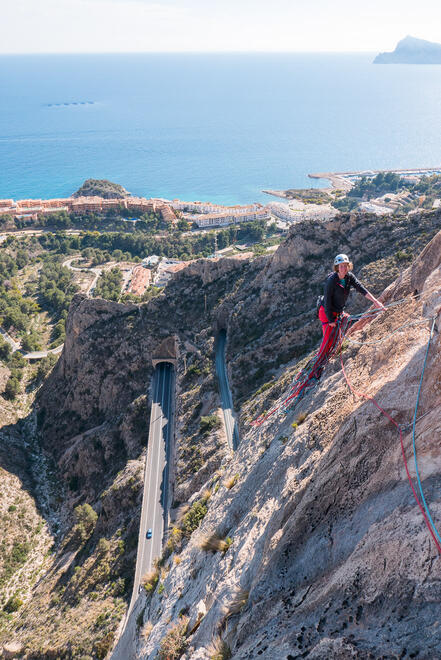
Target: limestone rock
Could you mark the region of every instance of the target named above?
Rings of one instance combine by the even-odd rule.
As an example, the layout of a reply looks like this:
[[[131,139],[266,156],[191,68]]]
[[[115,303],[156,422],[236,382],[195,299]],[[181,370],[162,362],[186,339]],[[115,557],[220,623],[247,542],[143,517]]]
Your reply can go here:
[[[15,642],[10,642],[4,645],[2,651],[2,659],[7,660],[16,658],[20,658],[23,652],[23,644],[18,641],[13,641]]]

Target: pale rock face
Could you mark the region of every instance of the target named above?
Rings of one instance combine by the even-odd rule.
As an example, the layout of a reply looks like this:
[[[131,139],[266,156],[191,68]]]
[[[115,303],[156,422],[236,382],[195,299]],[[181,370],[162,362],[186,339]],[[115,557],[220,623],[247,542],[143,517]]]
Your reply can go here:
[[[19,642],[11,642],[4,645],[3,648],[2,658],[6,660],[17,658],[19,658],[21,653],[23,652],[23,645]]]
[[[210,259],[199,260],[194,263],[189,265],[185,270],[185,275],[192,276],[196,275],[201,278],[203,285],[207,284],[216,280],[220,277],[234,270],[243,265],[247,261],[239,256],[238,257],[208,260]]]
[[[392,657],[441,657],[441,642],[437,630],[441,600],[441,564],[407,480],[397,429],[370,402],[351,395],[342,374],[338,357],[329,364],[317,388],[305,396],[297,410],[285,416],[274,416],[258,429],[247,426],[236,454],[225,461],[219,489],[210,499],[208,513],[164,581],[165,597],[155,593],[144,614],[155,624],[147,642],[140,641],[134,658],[153,659],[164,636],[183,610],[195,621],[199,612],[206,612],[197,630],[187,639],[188,647],[183,657],[190,660],[208,658],[211,641],[219,634],[230,646],[234,660],[283,660],[305,656],[317,659]],[[403,298],[403,302],[357,330],[349,337],[364,344],[349,344],[341,359],[354,389],[371,396],[402,425],[405,453],[416,485],[411,445],[411,422],[430,329],[430,318],[441,305],[441,231],[417,260],[385,293],[384,300]],[[441,530],[439,487],[441,476],[440,422],[441,390],[441,338],[436,331],[430,346],[418,415],[425,415],[417,423],[417,454],[424,492],[434,519]],[[201,551],[200,540],[213,531],[234,540],[225,555]],[[240,475],[235,486],[227,490],[223,480],[234,473]],[[291,425],[301,411],[307,413],[306,420],[294,430]],[[241,605],[233,608],[242,593]]]
[[[409,245],[423,245],[422,232],[432,236],[441,223],[441,211],[416,218],[383,222],[368,216],[342,216],[325,225],[310,223],[293,227],[275,255],[252,260],[200,260],[177,274],[160,296],[139,307],[75,297],[68,317],[66,346],[55,369],[38,393],[38,416],[43,448],[54,460],[67,495],[61,518],[63,529],[72,525],[74,506],[87,500],[99,514],[95,536],[108,538],[124,527],[125,560],[130,566],[140,509],[143,460],[147,440],[152,358],[165,349],[177,352],[177,456],[174,464],[176,505],[201,497],[208,487],[212,492],[206,517],[180,555],[181,564],[171,565],[162,594],[155,593],[143,616],[155,625],[148,639],[139,642],[139,658],[154,657],[162,638],[183,612],[193,621],[206,612],[189,639],[184,658],[209,658],[211,642],[219,633],[232,649],[234,658],[288,658],[311,652],[326,657],[354,651],[361,658],[384,653],[412,653],[416,645],[416,621],[423,620],[419,637],[435,658],[439,647],[433,645],[439,584],[438,566],[407,483],[396,431],[370,404],[353,398],[343,381],[339,361],[332,361],[318,387],[288,417],[275,417],[258,430],[250,428],[249,422],[286,392],[299,360],[314,347],[320,333],[313,308],[335,253],[348,251],[363,282],[378,295],[399,273],[393,254]],[[342,355],[353,386],[372,395],[403,424],[410,422],[428,333],[427,322],[389,334],[412,319],[430,318],[439,303],[439,237],[427,250],[427,266],[418,262],[389,289],[386,299],[407,297],[405,303],[357,331],[356,339],[381,343],[349,346]],[[418,422],[418,448],[424,485],[436,520],[439,454],[437,444],[440,392],[439,337],[436,333],[430,352],[421,403],[421,414],[429,413]],[[240,414],[241,446],[232,457],[221,429],[202,439],[198,433],[200,417],[220,409],[212,361],[214,338],[219,327],[228,330],[227,359],[236,406]],[[213,531],[233,539],[226,554],[202,552],[200,541]],[[295,431],[291,426],[301,410],[309,415]],[[366,300],[356,296],[351,310],[366,309]],[[409,457],[411,439],[407,429],[404,443]],[[230,489],[224,484],[237,474],[237,483]],[[186,375],[185,360],[198,374]],[[414,287],[423,295],[414,299]]]

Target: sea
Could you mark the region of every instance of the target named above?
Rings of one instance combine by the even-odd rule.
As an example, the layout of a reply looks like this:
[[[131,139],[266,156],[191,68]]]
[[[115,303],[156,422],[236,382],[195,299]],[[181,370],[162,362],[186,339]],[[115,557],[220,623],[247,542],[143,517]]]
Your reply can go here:
[[[234,204],[271,201],[262,190],[328,186],[328,181],[309,179],[307,173],[424,167],[441,167],[441,65],[372,65],[373,54],[273,54],[251,53],[247,54],[137,54],[0,56],[0,198],[48,198],[69,196],[88,178],[107,179],[119,183],[135,195]]]

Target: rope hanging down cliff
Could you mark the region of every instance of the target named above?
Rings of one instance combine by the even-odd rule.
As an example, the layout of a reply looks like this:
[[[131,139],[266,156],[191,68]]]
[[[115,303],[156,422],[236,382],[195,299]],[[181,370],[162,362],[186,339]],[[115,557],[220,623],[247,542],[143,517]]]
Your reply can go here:
[[[256,419],[251,425],[259,426],[270,417],[278,411],[285,412],[299,401],[308,389],[316,385],[328,360],[340,350],[340,357],[343,375],[350,390],[355,396],[369,400],[397,429],[400,436],[401,449],[407,477],[413,494],[438,551],[441,555],[441,537],[437,530],[429,510],[423,491],[419,472],[416,448],[415,429],[417,418],[418,407],[430,345],[434,334],[436,319],[441,311],[441,307],[433,318],[405,323],[380,339],[372,342],[362,342],[348,339],[353,343],[362,345],[379,343],[387,339],[401,329],[423,323],[432,322],[419,384],[412,424],[413,455],[418,485],[421,501],[418,497],[410,474],[404,446],[403,431],[407,426],[400,426],[396,420],[383,409],[373,397],[354,389],[347,375],[343,362],[341,347],[347,330],[353,321],[371,318],[377,314],[372,310],[356,316],[344,317],[338,320],[329,350],[325,354],[323,350],[318,352],[297,375],[293,382],[288,395],[279,405]],[[386,306],[390,307],[403,303],[404,299]]]
[[[436,528],[425,499],[419,474],[415,438],[415,427],[420,396],[428,354],[434,331],[436,319],[440,311],[431,319],[432,323],[429,339],[427,344],[425,356],[418,391],[413,419],[413,454],[414,458],[419,490],[422,502],[418,498],[409,470],[405,452],[403,436],[403,430],[396,420],[383,409],[374,398],[364,393],[354,389],[348,377],[344,367],[342,355],[340,350],[340,357],[342,369],[346,382],[351,392],[356,396],[370,401],[397,429],[399,433],[402,454],[407,477],[414,497],[423,516],[427,528],[433,539],[440,556],[441,554],[441,538]]]

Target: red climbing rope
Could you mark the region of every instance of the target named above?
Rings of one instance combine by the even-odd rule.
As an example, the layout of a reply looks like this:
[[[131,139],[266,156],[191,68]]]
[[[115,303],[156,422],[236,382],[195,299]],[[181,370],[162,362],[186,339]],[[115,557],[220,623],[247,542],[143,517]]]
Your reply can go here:
[[[374,398],[362,392],[355,390],[351,384],[345,370],[341,350],[340,353],[340,357],[342,369],[346,382],[351,392],[356,396],[372,402],[375,407],[397,428],[400,436],[401,449],[407,476],[415,499],[420,509],[427,527],[433,539],[439,553],[441,555],[441,546],[437,539],[426,515],[426,513],[417,495],[408,467],[408,465],[405,453],[402,430],[400,426],[377,402]]]
[[[332,329],[332,332],[327,343],[323,344],[315,356],[312,357],[296,376],[291,385],[288,396],[279,404],[268,412],[261,415],[250,424],[253,426],[259,426],[274,414],[279,411],[286,412],[291,407],[312,387],[317,384],[323,370],[330,358],[334,356],[338,351],[341,340],[351,320],[348,316],[338,319],[336,327]]]

